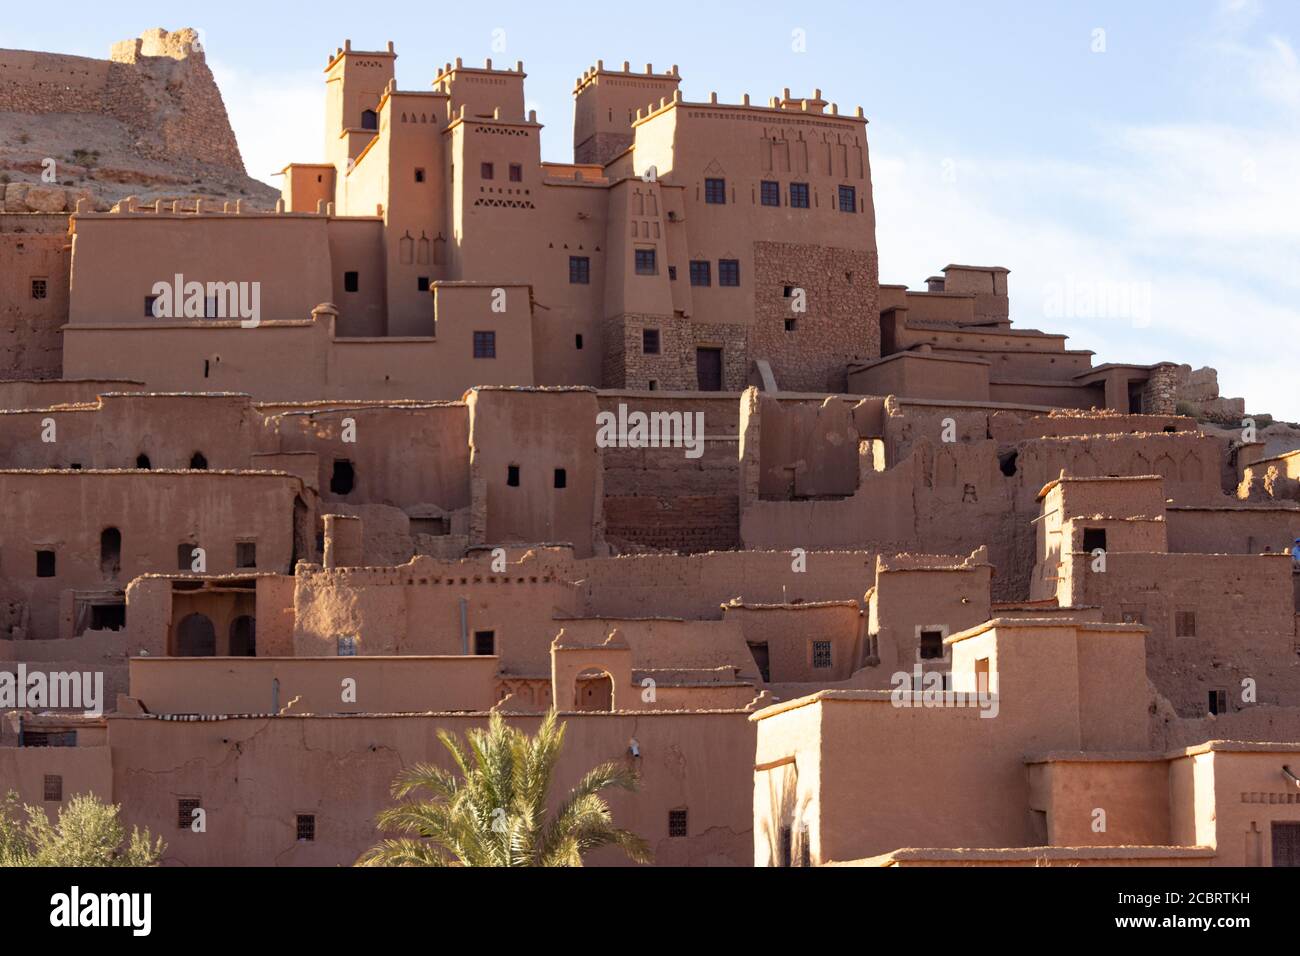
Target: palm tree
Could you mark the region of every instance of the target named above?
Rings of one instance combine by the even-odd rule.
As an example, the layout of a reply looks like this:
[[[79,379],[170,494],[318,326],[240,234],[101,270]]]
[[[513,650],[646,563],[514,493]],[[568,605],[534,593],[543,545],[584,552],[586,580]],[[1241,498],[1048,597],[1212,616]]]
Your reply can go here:
[[[553,711],[548,714],[533,737],[506,724],[500,713],[492,713],[488,728],[467,730],[465,743],[443,729],[437,737],[452,755],[458,774],[424,763],[399,773],[392,786],[392,795],[400,800],[418,791],[428,791],[433,799],[403,802],[377,814],[378,828],[402,835],[381,840],[356,862],[363,866],[581,866],[584,853],[605,846],[618,846],[635,862],[649,862],[651,854],[645,839],[615,826],[608,806],[600,793],[611,786],[635,791],[636,773],[614,762],[602,764],[589,771],[553,813],[547,814],[548,793],[566,733]]]

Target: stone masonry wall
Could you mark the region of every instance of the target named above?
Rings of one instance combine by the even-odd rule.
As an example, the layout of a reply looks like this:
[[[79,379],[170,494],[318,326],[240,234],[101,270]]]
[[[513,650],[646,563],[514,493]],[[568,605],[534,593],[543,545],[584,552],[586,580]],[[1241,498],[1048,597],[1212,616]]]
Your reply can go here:
[[[779,388],[794,391],[845,391],[847,362],[880,357],[878,309],[878,267],[876,253],[792,243],[758,242],[754,244],[755,278],[755,321],[749,341],[752,358],[769,360]],[[799,314],[791,309],[794,298],[784,295],[786,286],[805,291],[807,311]],[[787,331],[786,321],[793,318],[794,328]]]

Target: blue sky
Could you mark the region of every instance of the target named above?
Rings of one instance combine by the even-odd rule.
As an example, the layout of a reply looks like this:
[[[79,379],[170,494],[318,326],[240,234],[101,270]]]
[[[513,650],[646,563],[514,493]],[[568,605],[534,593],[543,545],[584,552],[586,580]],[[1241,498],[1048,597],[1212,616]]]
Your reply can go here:
[[[1010,267],[1011,315],[1018,325],[1071,334],[1071,347],[1095,350],[1097,362],[1175,360],[1218,367],[1223,394],[1246,397],[1250,409],[1300,421],[1300,4],[1293,0],[1186,0],[1182,2],[1057,2],[657,3],[619,7],[497,2],[471,5],[452,17],[433,5],[128,3],[62,5],[56,18],[40,4],[11,4],[0,32],[0,45],[104,57],[111,43],[153,26],[200,28],[251,174],[266,179],[287,161],[320,159],[322,66],[345,37],[364,50],[395,40],[399,87],[425,90],[439,64],[460,55],[468,63],[525,61],[528,100],[544,125],[544,159],[571,159],[572,82],[593,61],[680,66],[686,98],[737,101],[746,91],[762,103],[788,85],[797,94],[818,87],[844,110],[862,104],[869,119],[882,280],[915,286],[950,261]]]

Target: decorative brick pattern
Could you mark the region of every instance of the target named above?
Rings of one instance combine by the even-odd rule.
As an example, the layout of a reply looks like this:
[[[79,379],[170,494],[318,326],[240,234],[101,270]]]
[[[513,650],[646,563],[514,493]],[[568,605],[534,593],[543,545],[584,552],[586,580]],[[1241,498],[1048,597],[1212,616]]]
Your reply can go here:
[[[706,496],[637,496],[605,498],[606,538],[616,547],[623,542],[639,548],[686,553],[740,549],[738,496],[734,495]]]

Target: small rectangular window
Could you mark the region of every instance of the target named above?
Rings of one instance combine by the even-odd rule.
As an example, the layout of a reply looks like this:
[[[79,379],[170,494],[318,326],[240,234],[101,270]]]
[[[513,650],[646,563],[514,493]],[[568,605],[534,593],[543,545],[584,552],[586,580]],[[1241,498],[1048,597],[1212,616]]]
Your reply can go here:
[[[567,487],[567,474],[566,469],[560,468],[554,469],[554,487],[557,489],[563,489]]]
[[[1104,551],[1106,548],[1106,530],[1099,528],[1084,528],[1082,546],[1084,552],[1090,553],[1096,550],[1100,550]]]
[[[725,259],[718,262],[719,282],[719,286],[728,287],[738,287],[740,284],[740,268],[738,260]]]
[[[155,318],[162,317],[156,314],[155,307],[159,296],[155,295],[149,295],[144,298],[144,317]]]
[[[483,162],[481,165],[481,178],[485,180],[492,180],[494,177],[494,167],[492,162]]]
[[[415,168],[414,173],[414,179],[416,183],[421,183],[425,182],[425,169],[421,168]]]
[[[775,207],[780,205],[780,192],[779,183],[775,181],[762,181],[760,185],[761,203],[764,206],[771,206]]]
[[[301,842],[312,842],[315,838],[315,814],[298,814],[296,817],[296,828],[297,840]]]
[[[1193,637],[1197,636],[1197,631],[1196,612],[1191,610],[1179,610],[1175,612],[1175,631],[1176,637]]]
[[[521,164],[510,164],[509,169],[509,180],[513,182],[521,182],[523,177],[523,168]]]
[[[41,300],[46,299],[48,294],[48,281],[44,278],[33,278],[31,281],[31,295],[32,299]]]
[[[677,271],[676,266],[668,266],[668,276],[671,281],[675,281],[677,277]]]
[[[784,321],[784,329],[788,332],[792,332],[796,330],[797,320],[794,318],[786,318]]]
[[[201,810],[201,801],[196,798],[180,798],[178,802],[178,828],[184,830],[191,830],[195,821],[195,811]]]
[[[339,636],[337,639],[337,656],[356,656],[357,648],[357,638],[354,636]]]
[[[829,641],[812,641],[812,666],[815,668],[830,668],[832,665],[832,643]]]
[[[805,183],[791,183],[789,187],[790,202],[789,205],[793,208],[809,208],[809,186]]]
[[[934,659],[942,659],[944,655],[943,636],[942,630],[936,629],[923,629],[920,635],[920,656],[921,660]]]
[[[359,273],[356,271],[345,271],[344,276],[344,292],[354,293],[359,290]]]
[[[669,811],[668,824],[668,834],[670,838],[686,837],[688,834],[688,813],[687,809],[673,809]]]
[[[189,572],[193,570],[192,566],[194,557],[193,552],[196,546],[190,542],[183,542],[177,545],[177,569],[180,571]]]
[[[583,338],[582,334],[575,334],[575,348],[579,350],[583,349]]]
[[[1219,689],[1208,691],[1208,712],[1212,715],[1217,715],[1226,714],[1228,710],[1226,690]]]
[[[711,263],[708,261],[692,261],[689,263],[690,277],[690,284],[693,286],[711,286]]]
[[[44,777],[44,800],[58,802],[63,800],[63,781],[61,775],[53,774],[46,774]]]
[[[256,542],[237,542],[236,547],[235,564],[236,568],[245,569],[256,568],[257,564],[256,559]]]
[[[507,469],[507,485],[511,487],[520,487],[520,466],[516,465],[509,465]]]
[[[20,739],[20,747],[77,747],[77,731],[22,731]]]
[[[839,211],[849,213],[857,213],[856,194],[855,187],[842,185],[838,187],[838,205]]]
[[[36,576],[40,578],[50,578],[56,576],[56,555],[54,550],[38,550],[36,553]]]
[[[429,276],[421,276],[417,278],[417,291],[422,292],[428,292],[430,289],[430,285],[431,281]]]
[[[648,355],[655,355],[660,354],[660,334],[658,329],[644,329],[642,337],[642,353]]]
[[[708,204],[725,204],[726,200],[726,183],[724,178],[705,178],[705,202]]]
[[[635,272],[639,275],[657,275],[657,267],[656,250],[652,248],[650,249],[635,249]]]
[[[590,284],[590,258],[583,256],[570,256],[569,261],[569,284]]]
[[[473,357],[477,359],[496,358],[495,345],[495,331],[474,331],[473,336]]]
[[[477,656],[491,656],[496,653],[495,646],[495,632],[492,630],[474,631],[474,654]]]

